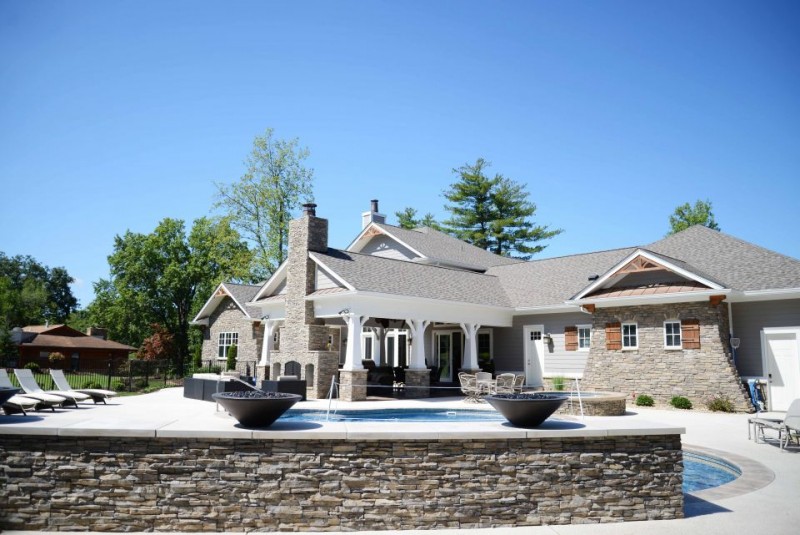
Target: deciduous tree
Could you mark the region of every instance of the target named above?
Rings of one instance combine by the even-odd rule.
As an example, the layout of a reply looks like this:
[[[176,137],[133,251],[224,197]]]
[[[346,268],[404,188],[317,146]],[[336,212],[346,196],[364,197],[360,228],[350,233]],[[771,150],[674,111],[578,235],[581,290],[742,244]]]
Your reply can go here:
[[[698,199],[693,206],[688,202],[678,206],[669,218],[670,226],[670,230],[666,235],[671,235],[686,229],[694,225],[702,225],[719,232],[720,228],[715,220],[712,210],[712,204],[710,200],[703,201]]]
[[[254,138],[252,151],[245,162],[246,168],[245,174],[236,182],[229,184],[217,184],[217,200],[214,207],[222,208],[231,219],[233,225],[243,237],[255,245],[256,252],[253,269],[254,280],[266,280],[285,259],[287,254],[289,222],[301,203],[310,201],[313,197],[312,190],[313,170],[305,167],[305,161],[310,154],[308,148],[300,148],[298,139],[286,140],[273,138],[273,129],[267,129],[264,135]]]

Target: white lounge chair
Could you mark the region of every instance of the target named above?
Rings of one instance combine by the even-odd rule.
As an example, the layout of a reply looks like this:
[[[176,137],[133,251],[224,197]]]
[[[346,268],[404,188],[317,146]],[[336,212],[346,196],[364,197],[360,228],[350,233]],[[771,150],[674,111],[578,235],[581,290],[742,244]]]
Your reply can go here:
[[[37,400],[23,395],[14,395],[3,403],[2,406],[3,412],[7,415],[14,414],[20,412],[24,415],[28,415],[26,411],[35,409],[41,402]]]
[[[39,394],[26,393],[24,394],[16,395],[15,398],[22,397],[31,399],[36,401],[36,408],[49,408],[54,411],[54,407],[61,407],[65,400],[64,397],[54,395],[45,393]],[[6,370],[4,368],[0,368],[0,387],[15,388],[17,387],[12,384]]]
[[[777,431],[780,450],[784,450],[792,438],[800,445],[800,403],[800,398],[792,401],[783,420],[759,418],[750,418],[747,423],[753,426],[756,442],[758,442],[759,433],[764,440],[764,430],[769,429]]]
[[[64,405],[70,404],[77,407],[78,401],[84,401],[90,399],[89,395],[84,394],[77,392],[69,392],[58,390],[45,391],[38,385],[31,369],[15,369],[14,373],[23,390],[28,394],[50,394],[64,398]]]
[[[50,369],[50,374],[54,381],[56,386],[60,391],[73,393],[72,392],[85,394],[91,397],[95,404],[99,401],[101,401],[105,404],[107,398],[117,396],[116,392],[110,390],[100,389],[73,389],[70,385],[63,371],[63,370]]]

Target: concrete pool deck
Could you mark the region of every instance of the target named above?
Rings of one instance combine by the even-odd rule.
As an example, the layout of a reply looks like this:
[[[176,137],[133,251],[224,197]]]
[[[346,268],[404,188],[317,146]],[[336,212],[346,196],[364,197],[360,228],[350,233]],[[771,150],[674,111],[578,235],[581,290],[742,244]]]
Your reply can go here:
[[[725,487],[693,497],[687,497],[687,519],[604,524],[460,530],[437,530],[446,533],[469,531],[475,533],[577,534],[690,533],[738,533],[761,529],[770,534],[796,533],[800,524],[800,509],[795,504],[800,488],[800,448],[794,447],[782,453],[774,443],[757,444],[747,438],[747,415],[633,408],[626,417],[588,417],[582,422],[577,418],[564,417],[561,422],[541,430],[527,431],[498,426],[496,422],[484,423],[448,424],[459,429],[419,430],[419,424],[403,424],[417,429],[404,429],[396,423],[361,424],[331,423],[310,426],[302,423],[280,426],[272,431],[252,431],[233,427],[235,422],[222,413],[217,413],[212,403],[183,399],[180,389],[169,389],[154,394],[114,399],[106,406],[84,405],[79,409],[34,413],[27,417],[0,416],[0,434],[32,434],[70,436],[195,436],[199,433],[217,437],[266,438],[263,434],[276,438],[285,433],[344,438],[362,438],[377,433],[387,439],[387,425],[402,437],[424,434],[420,438],[442,438],[452,432],[464,436],[465,432],[485,438],[489,432],[508,436],[583,436],[623,429],[629,435],[633,429],[642,433],[686,431],[682,439],[687,449],[697,446],[727,452],[759,463],[769,469],[750,483],[758,490],[743,494],[726,495]],[[338,408],[376,406],[385,407],[396,406],[482,408],[478,405],[443,399],[349,403],[339,402]],[[315,401],[302,404],[306,408],[325,408],[328,402]],[[776,474],[772,482],[770,470]]]

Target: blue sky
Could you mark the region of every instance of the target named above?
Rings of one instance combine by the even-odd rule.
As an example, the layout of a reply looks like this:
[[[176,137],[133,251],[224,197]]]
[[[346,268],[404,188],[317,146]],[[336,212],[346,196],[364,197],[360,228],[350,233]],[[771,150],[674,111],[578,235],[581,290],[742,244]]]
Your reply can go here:
[[[0,182],[4,198],[0,215],[0,252],[31,255],[50,266],[65,266],[78,281],[73,290],[84,306],[93,298],[91,283],[106,275],[114,236],[129,230],[149,233],[165,216],[190,220],[210,214],[216,183],[239,178],[254,136],[271,126],[281,138],[297,138],[310,149],[319,215],[330,219],[330,245],[344,248],[360,229],[360,215],[376,197],[388,216],[408,205],[444,218],[442,191],[454,180],[451,169],[482,156],[493,163],[492,170],[525,184],[538,208],[536,222],[564,229],[540,257],[548,257],[648,243],[665,235],[672,210],[684,202],[710,198],[721,230],[798,259],[800,247],[800,3],[791,1],[423,2],[147,2],[34,2],[0,1]]]

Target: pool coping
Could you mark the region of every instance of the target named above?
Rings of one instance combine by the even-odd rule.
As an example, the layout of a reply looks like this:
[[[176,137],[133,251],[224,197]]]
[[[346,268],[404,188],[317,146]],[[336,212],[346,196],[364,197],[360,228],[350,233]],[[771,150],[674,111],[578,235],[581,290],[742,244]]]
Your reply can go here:
[[[704,455],[720,458],[734,465],[741,471],[741,475],[731,482],[716,487],[685,493],[685,494],[704,501],[716,501],[743,495],[765,487],[774,481],[776,476],[775,472],[763,464],[750,458],[729,452],[690,444],[683,443],[683,450]]]

